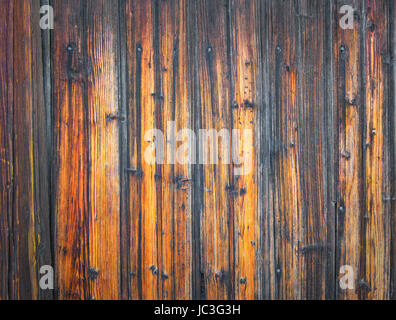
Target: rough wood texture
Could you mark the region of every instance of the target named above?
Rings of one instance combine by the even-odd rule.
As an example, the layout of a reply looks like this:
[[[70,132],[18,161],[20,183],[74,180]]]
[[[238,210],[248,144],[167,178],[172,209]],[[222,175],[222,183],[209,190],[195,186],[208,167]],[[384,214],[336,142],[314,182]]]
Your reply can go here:
[[[221,153],[227,137],[223,136],[219,140],[216,136],[212,140],[218,139],[214,144],[219,145],[219,155],[212,150],[204,150],[208,153],[206,159],[200,154],[207,164],[202,165],[202,172],[201,199],[200,208],[194,208],[200,211],[201,237],[201,275],[202,279],[201,298],[212,299],[230,299],[234,297],[234,266],[233,262],[234,248],[234,225],[233,198],[234,186],[232,168],[230,164],[225,164],[221,162],[224,157]],[[196,70],[198,83],[197,88],[198,109],[194,110],[199,118],[199,127],[194,128],[197,133],[199,129],[213,129],[218,132],[223,129],[231,130],[231,114],[232,110],[231,97],[232,92],[230,54],[229,5],[228,1],[219,1],[201,0],[196,2],[197,28],[196,50],[197,60]],[[204,137],[198,143],[202,145],[207,141],[208,137]],[[217,165],[210,164],[215,160],[219,160]]]
[[[0,64],[0,299],[395,299],[396,196],[395,191],[396,114],[395,110],[396,0],[76,0],[1,0]],[[55,13],[54,30],[39,30],[39,5],[51,3]],[[40,266],[49,264],[55,267],[55,291],[39,289]],[[340,287],[341,266],[350,265],[354,272],[355,289],[345,290]],[[342,5],[354,7],[354,28],[343,30],[340,25]],[[214,137],[199,136],[200,129],[216,129]],[[194,164],[178,161],[190,150]],[[232,144],[232,130],[240,129],[238,143]],[[196,144],[186,150],[187,133]],[[207,157],[198,147],[207,144]],[[223,153],[229,140],[231,148]]]
[[[118,111],[118,31],[118,7],[107,1],[81,1],[77,0],[72,2],[58,1],[54,3],[55,15],[59,28],[54,30],[53,57],[54,97],[53,101],[55,144],[54,156],[56,160],[55,169],[56,188],[55,203],[56,229],[56,260],[59,298],[68,299],[119,299],[120,285],[119,267],[120,257],[120,206],[118,127],[118,123],[122,118]]]
[[[389,2],[374,0],[366,0],[365,4],[366,22],[367,29],[364,33],[365,62],[364,66],[365,104],[364,150],[365,190],[365,208],[363,217],[365,258],[363,262],[365,266],[360,282],[360,288],[364,298],[373,299],[389,299],[390,295],[391,228],[392,214],[392,203],[391,186],[396,182],[392,178],[392,169],[391,144],[390,117],[392,109],[389,104],[389,81],[392,59],[389,40]]]
[[[235,290],[235,299],[256,299],[261,297],[260,267],[262,254],[260,243],[260,219],[261,213],[258,209],[257,195],[258,191],[257,159],[258,155],[258,141],[255,137],[258,130],[257,121],[258,108],[262,105],[260,91],[260,70],[259,11],[259,1],[244,2],[236,1],[230,1],[230,11],[232,71],[233,90],[232,95],[233,103],[232,114],[232,128],[240,130],[241,141],[237,150],[231,152],[237,152],[240,158],[245,157],[249,162],[233,165],[244,171],[242,175],[233,177],[233,190],[231,194],[234,212],[234,236],[235,254],[234,258],[235,270],[234,284]],[[252,136],[244,136],[244,130],[251,130]]]
[[[356,17],[353,30],[342,30],[339,23],[334,23],[335,33],[333,50],[334,64],[334,85],[334,111],[336,120],[334,129],[336,133],[335,144],[335,171],[337,189],[336,212],[336,260],[336,275],[342,266],[347,265],[354,266],[355,274],[360,272],[361,265],[360,261],[361,251],[361,215],[363,208],[363,182],[361,178],[363,173],[362,143],[363,109],[364,94],[361,82],[363,56],[362,51],[361,33],[364,23],[361,1],[351,1],[347,3],[355,8],[359,13]],[[337,285],[338,293],[337,298],[352,299],[358,298],[358,291],[348,290],[342,290]],[[332,7],[336,22],[340,20],[339,7],[344,4],[340,2]]]
[[[38,16],[40,1],[36,0],[26,3],[21,0],[11,2],[5,1],[1,12],[5,27],[1,32],[2,43],[6,50],[2,50],[1,95],[1,235],[1,266],[1,298],[18,299],[52,299],[52,291],[43,291],[39,288],[40,266],[52,264],[51,257],[48,176],[48,166],[46,136],[46,119],[43,90],[42,44]],[[17,21],[25,21],[25,23],[14,23]]]
[[[13,2],[7,2],[0,8],[0,18],[3,22],[3,26],[0,30],[0,39],[3,49],[0,54],[0,62],[2,66],[0,70],[0,162],[0,206],[1,210],[0,221],[0,275],[1,279],[0,284],[0,299],[10,299],[9,284],[8,280],[10,267],[10,244],[11,226],[10,222],[12,218],[13,198],[13,140],[12,138],[13,132],[13,65],[12,61],[13,51]]]

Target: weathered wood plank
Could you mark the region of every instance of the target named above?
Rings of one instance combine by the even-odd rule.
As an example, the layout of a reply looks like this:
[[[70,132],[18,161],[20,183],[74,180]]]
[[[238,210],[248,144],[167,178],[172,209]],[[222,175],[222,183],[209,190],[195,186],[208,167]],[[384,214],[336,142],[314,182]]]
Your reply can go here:
[[[328,257],[327,235],[327,226],[328,212],[325,208],[324,189],[322,136],[325,128],[322,122],[322,115],[325,111],[324,102],[324,96],[323,79],[325,75],[324,66],[324,28],[325,14],[329,14],[322,3],[314,0],[300,0],[297,11],[299,21],[298,40],[301,44],[299,56],[299,112],[296,131],[298,132],[300,144],[295,146],[300,154],[300,167],[301,209],[303,213],[303,227],[304,233],[302,241],[297,248],[296,254],[302,256],[306,283],[302,286],[302,295],[304,299],[324,299],[326,294],[326,265]]]
[[[341,28],[339,22],[341,18],[340,7],[346,4],[352,6],[358,14],[354,17],[362,16],[362,9],[360,1],[351,1],[343,2],[339,1],[333,5],[335,19],[334,28],[334,44],[333,48],[334,62],[334,100],[337,138],[335,144],[335,169],[337,177],[337,205],[336,238],[337,248],[336,261],[336,275],[339,276],[340,268],[345,265],[353,268],[356,278],[360,271],[361,245],[361,225],[363,193],[362,177],[363,173],[362,154],[362,128],[363,124],[362,111],[364,104],[364,95],[361,84],[362,62],[361,37],[362,19],[354,19],[354,26],[352,30]],[[341,289],[337,282],[337,299],[358,299],[358,291]]]
[[[332,260],[331,230],[326,232],[332,216],[330,204],[324,190],[328,191],[325,163],[329,162],[327,150],[323,148],[322,142],[327,142],[327,135],[323,133],[326,118],[325,77],[328,72],[324,67],[325,40],[325,15],[329,13],[329,8],[315,1],[268,2],[262,7],[263,17],[268,20],[263,29],[263,55],[268,61],[264,62],[263,76],[264,80],[264,102],[269,105],[268,114],[264,119],[266,125],[271,127],[267,131],[263,128],[262,136],[269,149],[269,160],[265,155],[260,158],[263,164],[269,167],[268,179],[263,188],[266,196],[263,202],[265,229],[270,234],[264,241],[264,247],[268,269],[264,273],[265,283],[264,296],[269,298],[292,299],[323,299],[326,295],[326,284],[335,280],[332,274],[325,274]]]
[[[389,38],[389,1],[366,0],[365,5],[366,20],[365,45],[365,76],[364,80],[365,86],[365,125],[364,142],[365,188],[366,192],[364,214],[364,231],[365,255],[364,259],[365,267],[364,273],[359,281],[362,297],[370,299],[389,299],[390,293],[391,228],[392,214],[392,186],[396,182],[391,180],[392,169],[391,146],[390,116],[393,106],[389,106],[389,78],[391,70],[391,57]]]
[[[301,156],[299,151],[302,142],[298,131],[303,125],[300,120],[299,83],[300,67],[297,54],[302,47],[297,38],[298,31],[297,2],[273,2],[269,3],[264,9],[268,12],[264,14],[269,20],[268,34],[264,34],[263,37],[268,37],[267,55],[270,67],[267,74],[270,93],[270,122],[271,128],[270,137],[271,141],[270,158],[271,162],[269,184],[273,212],[274,236],[274,255],[275,271],[272,275],[275,279],[274,287],[271,291],[271,297],[277,299],[303,299],[303,285],[306,281],[304,274],[303,256],[297,253],[304,238],[303,227],[303,215],[301,199],[301,187],[300,166]]]
[[[191,295],[190,285],[191,267],[190,263],[191,255],[191,220],[189,200],[192,185],[189,175],[189,163],[180,163],[181,159],[178,152],[180,145],[179,140],[186,139],[185,135],[179,134],[183,130],[189,128],[189,119],[190,111],[188,85],[188,72],[189,62],[187,50],[187,32],[186,17],[187,3],[183,0],[176,2],[160,0],[157,5],[158,15],[158,47],[159,63],[156,70],[159,81],[156,92],[157,112],[157,128],[161,129],[164,134],[165,149],[164,149],[165,165],[158,165],[156,169],[157,178],[157,185],[161,190],[158,200],[160,204],[159,213],[161,218],[158,236],[160,240],[159,256],[160,274],[161,279],[159,287],[161,299],[188,299]]]
[[[33,178],[34,172],[33,164],[32,123],[31,118],[33,110],[32,93],[32,43],[30,17],[31,11],[31,3],[25,4],[21,1],[16,1],[14,7],[14,21],[29,21],[21,25],[20,23],[14,24],[14,50],[13,54],[14,62],[14,80],[13,139],[13,160],[14,204],[12,219],[10,259],[11,264],[10,281],[10,295],[12,299],[27,299],[37,296],[38,288],[37,275],[35,271],[35,254],[37,249],[36,244],[34,224],[35,213],[34,208]]]
[[[230,20],[232,36],[232,53],[233,99],[233,123],[232,128],[239,131],[238,145],[231,146],[237,150],[232,150],[242,162],[234,165],[239,172],[234,171],[232,196],[234,213],[235,257],[235,299],[257,299],[261,294],[261,286],[259,268],[261,254],[260,249],[260,215],[257,200],[258,191],[257,162],[258,146],[256,137],[257,129],[257,115],[261,102],[259,93],[261,89],[260,74],[259,53],[261,49],[258,16],[257,18],[258,5],[257,1],[233,0],[231,4],[231,16]],[[245,136],[245,130],[249,130]]]
[[[261,228],[260,231],[262,235],[260,243],[263,259],[261,270],[262,278],[262,297],[265,299],[276,299],[276,271],[274,213],[274,179],[273,172],[274,168],[273,155],[272,151],[274,147],[272,120],[273,122],[273,108],[275,96],[275,75],[274,68],[276,60],[275,55],[275,48],[273,45],[273,40],[276,35],[274,28],[274,21],[271,17],[276,13],[276,9],[272,2],[268,1],[260,1],[260,25],[262,71],[261,70],[262,84],[261,88],[262,94],[263,104],[258,111],[258,120],[259,132],[257,137],[260,148],[260,153],[258,161],[259,178],[258,201],[258,207],[262,212]]]
[[[127,55],[128,69],[128,88],[129,100],[128,112],[129,130],[128,134],[129,142],[130,166],[129,170],[130,184],[130,263],[131,272],[130,285],[131,298],[138,299],[159,299],[158,252],[158,238],[157,193],[155,176],[156,172],[156,164],[145,161],[145,153],[153,140],[152,136],[145,137],[146,132],[150,133],[149,130],[156,128],[156,96],[154,55],[155,51],[154,44],[154,9],[151,2],[137,1],[127,1],[126,6],[127,43],[128,51]]]
[[[47,105],[45,104],[44,87],[44,57],[47,52],[47,48],[43,47],[43,37],[39,22],[39,15],[41,2],[37,0],[31,1],[31,27],[32,47],[31,49],[32,61],[31,67],[32,71],[32,87],[31,91],[32,107],[32,138],[31,142],[33,150],[33,185],[35,213],[34,222],[35,236],[37,249],[35,254],[37,281],[43,276],[39,272],[42,265],[53,266],[53,249],[52,244],[54,240],[51,217],[50,206],[50,193],[51,191],[49,178],[51,165],[47,135],[48,122],[50,123],[47,112]],[[48,300],[53,298],[53,290],[43,290],[39,288],[39,292],[37,298],[41,300],[45,299]]]
[[[335,169],[335,142],[338,138],[338,133],[335,129],[335,121],[337,121],[335,117],[334,90],[334,58],[333,54],[334,38],[334,24],[338,22],[334,18],[333,1],[325,1],[323,21],[324,28],[323,37],[323,73],[322,77],[323,93],[322,131],[323,177],[323,186],[324,214],[326,218],[326,249],[327,257],[325,273],[326,280],[325,291],[325,299],[336,299],[336,287],[338,283],[336,279],[337,273],[335,269],[336,261],[336,189],[337,191],[336,181],[338,174]]]
[[[389,132],[389,136],[391,137],[390,160],[391,171],[390,181],[396,181],[396,94],[396,65],[395,61],[396,53],[396,0],[390,1],[390,17],[389,21],[390,25],[389,31],[391,44],[391,68],[392,68],[391,79],[389,90],[389,98],[390,96],[389,105],[390,109],[389,114],[390,123]],[[391,274],[391,294],[390,298],[395,301],[396,297],[396,263],[395,259],[396,239],[395,233],[396,227],[396,187],[394,183],[391,184],[391,194],[393,198],[392,205],[392,217],[391,228],[392,242],[390,262]]]
[[[56,236],[56,269],[58,293],[59,299],[81,299],[88,298],[88,282],[86,278],[88,271],[88,222],[89,214],[87,185],[88,181],[88,135],[87,126],[88,116],[85,98],[87,76],[86,59],[85,51],[86,47],[84,36],[86,10],[81,0],[54,2],[54,17],[56,21],[56,27],[53,32],[53,92],[54,136],[55,181],[56,191],[55,198]]]
[[[2,67],[0,70],[0,211],[0,300],[10,299],[8,283],[10,264],[9,256],[12,212],[13,208],[13,27],[14,1],[7,1],[0,7],[0,18],[4,25],[0,29],[0,42],[3,49],[0,51],[0,63]]]
[[[56,236],[56,269],[58,293],[59,299],[81,299],[88,298],[88,282],[86,278],[88,271],[88,222],[89,214],[87,185],[88,181],[88,135],[87,126],[88,116],[85,98],[87,75],[84,30],[86,26],[84,19],[87,13],[81,0],[72,1],[54,1],[54,17],[56,21],[56,26],[53,32],[53,92],[54,136],[55,181],[56,191],[55,198]]]
[[[39,0],[28,2],[20,1],[14,2],[13,7],[14,19],[13,42],[13,110],[12,130],[13,140],[12,154],[13,162],[12,166],[13,174],[12,181],[13,193],[12,200],[13,204],[12,218],[10,215],[10,239],[9,294],[11,299],[38,299],[50,298],[52,294],[39,289],[40,266],[44,264],[51,264],[49,225],[47,165],[47,157],[45,137],[46,132],[45,107],[43,101],[43,95],[41,37],[39,26]],[[15,23],[15,21],[23,21],[26,23]]]
[[[205,294],[204,299],[233,299],[234,268],[233,251],[234,242],[233,225],[234,219],[232,207],[232,199],[234,190],[231,166],[223,163],[226,157],[223,153],[226,149],[227,133],[224,133],[219,143],[208,143],[208,137],[204,137],[199,141],[201,162],[207,162],[203,166],[202,178],[203,198],[201,205],[201,269]],[[199,110],[195,110],[200,118],[200,127],[195,129],[213,129],[218,132],[223,129],[230,131],[232,125],[231,118],[231,96],[232,92],[231,83],[230,51],[229,16],[227,1],[215,1],[204,0],[196,2],[197,26],[197,61],[199,83],[198,88],[200,96]],[[211,145],[218,146],[218,154],[215,153]],[[214,134],[213,141],[219,138]],[[217,161],[217,165],[212,163]]]
[[[56,198],[55,209],[57,221],[57,273],[60,299],[114,299],[119,297],[119,202],[119,168],[118,129],[117,120],[123,120],[118,113],[118,93],[117,89],[118,63],[117,37],[118,33],[118,7],[106,1],[96,2],[76,1],[72,3],[68,1],[58,1],[54,3],[56,26],[54,33],[53,55],[54,59],[54,124],[56,152]]]
[[[103,0],[87,1],[87,46],[86,50],[87,66],[87,89],[86,93],[87,104],[89,141],[88,150],[88,168],[89,178],[88,182],[89,212],[89,264],[88,274],[90,294],[90,298],[97,299],[118,299],[120,288],[120,189],[119,156],[119,127],[118,122],[124,121],[125,116],[119,113],[118,101],[119,53],[119,14],[118,2]]]

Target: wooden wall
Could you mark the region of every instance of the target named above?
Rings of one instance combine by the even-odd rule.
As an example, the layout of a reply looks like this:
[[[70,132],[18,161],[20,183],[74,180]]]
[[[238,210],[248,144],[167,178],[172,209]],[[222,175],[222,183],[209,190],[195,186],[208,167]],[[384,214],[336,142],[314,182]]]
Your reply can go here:
[[[395,93],[396,21],[395,0],[40,0],[0,0],[0,219],[0,299],[396,299],[396,204],[395,163],[396,131]],[[173,140],[167,127],[174,120],[176,131],[188,128],[198,133],[199,129],[251,129],[252,139],[240,139],[240,154],[251,159],[251,169],[238,176],[236,164],[150,164],[145,159],[145,152],[151,143],[145,135],[152,128],[162,129],[165,141]],[[38,283],[42,264],[55,267],[55,290],[41,290]],[[355,271],[355,290],[342,290],[339,284],[340,268],[349,264]],[[40,30],[40,6],[48,3],[54,7],[54,30]],[[340,7],[348,4],[355,8],[354,27],[350,31],[340,28]],[[173,159],[172,147],[168,142],[164,149],[166,159]]]

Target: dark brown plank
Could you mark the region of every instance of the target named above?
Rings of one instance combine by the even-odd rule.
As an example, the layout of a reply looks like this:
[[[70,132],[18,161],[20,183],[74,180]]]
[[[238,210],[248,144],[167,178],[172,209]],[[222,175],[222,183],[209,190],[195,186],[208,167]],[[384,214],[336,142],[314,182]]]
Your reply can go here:
[[[396,53],[396,0],[390,1],[389,23],[390,41],[392,61],[391,68],[391,80],[389,90],[389,108],[390,106],[389,114],[390,124],[388,130],[389,130],[390,144],[390,157],[391,175],[390,177],[391,181],[395,181],[396,177],[396,104],[396,99],[395,95],[396,91],[396,65],[395,61]],[[391,294],[390,298],[393,300],[396,299],[396,267],[395,260],[396,238],[395,234],[396,226],[396,188],[395,184],[391,184],[391,194],[393,195],[392,208],[392,221],[391,228],[392,242],[390,262],[391,274]]]
[[[270,291],[270,298],[291,299],[303,299],[303,285],[306,281],[304,274],[303,256],[297,253],[299,247],[304,238],[302,226],[303,220],[301,203],[300,156],[300,139],[299,132],[304,124],[300,124],[299,89],[299,63],[297,55],[297,51],[300,46],[297,39],[298,22],[296,2],[281,2],[273,1],[264,7],[264,15],[268,20],[268,26],[263,41],[268,41],[268,45],[265,53],[269,60],[268,72],[265,76],[270,77],[267,81],[270,96],[269,101],[270,122],[271,130],[269,135],[270,139],[270,162],[269,195],[272,202],[268,208],[272,207],[274,235],[274,247],[273,251],[274,263],[272,276],[275,282]]]
[[[201,225],[201,256],[202,298],[211,299],[231,299],[234,295],[233,291],[234,273],[233,248],[234,244],[232,199],[234,190],[231,166],[221,162],[224,157],[222,153],[225,141],[223,136],[218,145],[220,150],[218,155],[208,150],[201,150],[201,156],[203,151],[208,153],[208,161],[217,157],[219,161],[216,165],[210,164],[203,165],[202,172],[202,201],[199,205]],[[228,26],[229,20],[228,1],[215,1],[203,0],[196,2],[197,28],[196,48],[197,52],[197,65],[199,102],[198,109],[194,110],[199,118],[198,126],[196,132],[200,129],[213,129],[218,132],[223,129],[231,130],[231,94],[230,37]]]
[[[3,26],[0,30],[0,43],[3,49],[0,53],[0,62],[3,67],[0,70],[0,168],[0,206],[1,210],[0,221],[0,300],[4,300],[9,298],[8,276],[10,267],[9,254],[12,212],[13,188],[13,96],[13,12],[14,3],[11,1],[5,1],[0,9],[0,18],[3,22]]]
[[[273,20],[271,17],[275,14],[276,9],[271,1],[260,1],[260,31],[261,29],[260,37],[262,50],[261,53],[261,74],[262,82],[261,91],[263,102],[262,106],[259,106],[257,123],[259,127],[257,139],[260,147],[259,162],[258,208],[262,212],[261,227],[260,231],[261,235],[260,247],[262,252],[263,260],[260,272],[262,275],[262,297],[265,299],[276,299],[276,271],[274,213],[274,177],[273,173],[274,167],[272,152],[274,146],[272,120],[273,122],[273,103],[274,105],[275,76],[274,67],[276,59],[275,54],[275,49],[272,43],[273,39],[276,35],[274,32]]]
[[[320,1],[310,0],[301,0],[298,4],[297,11],[299,23],[298,39],[300,43],[299,74],[299,112],[296,130],[298,134],[299,145],[295,145],[300,155],[300,167],[301,209],[303,213],[303,239],[296,249],[296,254],[302,256],[306,283],[302,283],[302,295],[304,299],[324,299],[326,295],[326,266],[329,253],[331,249],[327,245],[327,234],[328,220],[331,216],[328,209],[329,203],[325,203],[324,192],[324,159],[323,138],[325,127],[323,123],[323,114],[325,110],[325,93],[323,85],[323,80],[325,76],[324,58],[325,48],[325,15],[330,13]]]
[[[326,271],[333,268],[332,250],[334,246],[332,240],[333,213],[330,198],[332,179],[328,166],[331,159],[327,148],[322,145],[330,141],[327,131],[329,101],[326,97],[326,80],[329,70],[324,66],[326,45],[323,39],[329,39],[328,32],[325,28],[330,23],[324,18],[330,13],[330,8],[315,1],[267,2],[262,7],[262,16],[267,19],[262,28],[263,56],[265,61],[263,65],[263,96],[266,115],[261,116],[261,125],[268,128],[261,128],[262,150],[268,150],[261,157],[261,165],[265,165],[262,191],[265,196],[262,201],[263,215],[263,228],[268,234],[263,240],[264,260],[267,264],[264,274],[263,293],[265,297],[283,299],[323,299],[330,294],[326,290],[328,283],[334,282],[334,274]]]
[[[15,299],[29,299],[48,298],[52,295],[50,291],[43,292],[39,287],[40,269],[41,265],[51,265],[49,223],[47,165],[48,165],[45,138],[46,128],[42,73],[41,33],[39,27],[39,16],[35,14],[39,9],[39,1],[32,1],[28,3],[17,0],[14,4],[14,21],[25,21],[25,23],[14,24],[13,41],[14,84],[13,89],[13,167],[13,213],[10,222],[11,227],[9,284],[10,298]]]

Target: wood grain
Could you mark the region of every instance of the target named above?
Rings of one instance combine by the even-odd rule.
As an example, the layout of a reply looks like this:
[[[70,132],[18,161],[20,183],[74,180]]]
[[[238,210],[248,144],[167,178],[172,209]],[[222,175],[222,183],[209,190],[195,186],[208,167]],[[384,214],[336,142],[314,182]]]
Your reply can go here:
[[[362,19],[355,19],[354,30],[342,30],[339,24],[335,24],[337,38],[334,39],[334,83],[336,112],[337,138],[335,151],[337,183],[337,218],[336,222],[337,238],[337,257],[336,274],[340,272],[341,265],[350,265],[356,273],[360,272],[361,238],[361,218],[363,195],[363,187],[361,177],[363,173],[362,154],[362,127],[363,123],[362,114],[363,93],[360,79],[362,70],[361,33],[362,24],[364,23]],[[349,299],[359,298],[356,290],[341,290],[338,285],[338,298]],[[360,1],[348,3],[360,14],[362,10]],[[336,18],[340,19],[339,13],[340,7],[345,3],[338,3],[334,8]]]
[[[34,13],[39,11],[39,0],[27,3],[20,1],[11,2],[6,2],[1,15],[6,24],[1,34],[2,42],[6,45],[2,57],[4,68],[1,74],[2,83],[1,92],[1,199],[1,229],[2,235],[0,249],[2,257],[2,277],[1,298],[18,299],[52,299],[52,293],[43,291],[38,286],[40,266],[51,264],[49,205],[47,146],[45,136],[46,121],[43,91],[41,34],[38,23],[40,18]],[[25,24],[13,23],[16,21],[25,21]]]
[[[330,14],[323,5],[317,1],[300,1],[298,6],[299,24],[299,35],[297,39],[301,42],[299,68],[299,117],[296,129],[300,143],[298,147],[301,159],[300,165],[301,203],[303,214],[303,228],[304,237],[296,251],[297,255],[301,255],[305,259],[303,263],[306,283],[303,287],[303,298],[308,299],[326,299],[326,267],[332,247],[327,247],[327,239],[331,230],[327,230],[328,219],[333,216],[329,213],[329,202],[325,203],[324,192],[325,187],[323,158],[326,156],[327,150],[323,148],[323,136],[326,128],[323,122],[323,114],[325,110],[325,89],[323,85],[325,74],[324,58],[325,50],[324,37],[326,25],[324,24],[326,15]]]
[[[88,196],[87,191],[88,167],[87,115],[84,109],[84,81],[86,81],[86,72],[83,42],[83,21],[79,19],[80,15],[86,14],[81,1],[77,0],[69,3],[59,1],[54,8],[54,15],[58,22],[59,31],[54,30],[53,39],[53,92],[54,134],[55,183],[56,187],[55,205],[56,229],[56,264],[57,284],[59,288],[58,297],[62,299],[83,299],[88,297],[88,290],[86,278],[88,270],[88,250],[87,246],[88,236]]]
[[[207,164],[202,167],[201,204],[200,203],[201,256],[202,298],[211,299],[230,299],[234,297],[234,266],[233,262],[234,242],[234,214],[232,206],[233,200],[234,184],[231,165],[222,163],[224,157],[222,153],[226,138],[223,135],[219,143],[219,154],[207,149]],[[229,4],[225,1],[215,1],[204,0],[196,2],[197,26],[196,48],[197,52],[198,96],[199,101],[197,113],[200,120],[196,132],[200,129],[213,129],[218,132],[223,129],[230,129],[232,125],[231,118],[232,105],[231,96],[230,38],[228,26],[229,20]],[[211,164],[218,160],[217,165]],[[203,138],[199,143],[204,144]],[[203,157],[203,149],[200,155]]]
[[[54,68],[53,72],[54,84],[54,124],[56,135],[56,176],[57,260],[57,272],[60,290],[59,297],[65,299],[115,299],[119,297],[119,238],[119,208],[120,196],[119,189],[118,122],[122,119],[118,112],[117,70],[118,66],[117,35],[118,8],[106,1],[98,2],[86,2],[77,0],[73,3],[58,0],[55,4],[55,17],[59,25],[59,31],[54,33]]]
[[[395,155],[395,82],[396,13],[394,0],[283,0],[111,0],[1,0],[0,72],[0,299],[299,299],[351,299],[356,300],[395,299]],[[54,30],[40,30],[40,5],[51,3],[55,11]],[[55,290],[40,290],[40,266],[49,265],[55,267]],[[354,289],[341,289],[342,266],[352,266]],[[340,24],[344,4],[353,7],[353,29],[343,29]],[[212,137],[200,136],[201,129],[211,130]],[[237,143],[231,139],[238,129]],[[181,161],[190,152],[190,161]]]
[[[0,239],[0,275],[1,279],[0,292],[0,299],[3,300],[11,298],[9,294],[9,284],[8,280],[10,265],[10,258],[9,254],[10,242],[11,226],[13,199],[13,141],[12,137],[13,129],[13,62],[13,11],[13,2],[6,2],[0,9],[0,17],[3,22],[3,26],[0,30],[0,41],[4,48],[0,53],[0,62],[3,67],[0,70],[0,162],[0,206],[1,210],[0,223],[1,236]]]
[[[269,184],[273,218],[274,238],[274,247],[272,251],[274,267],[271,277],[275,280],[271,295],[272,298],[289,299],[301,299],[303,294],[303,283],[305,279],[303,272],[303,256],[297,253],[304,236],[302,226],[303,220],[301,204],[300,155],[298,151],[300,144],[298,131],[300,127],[299,106],[299,79],[300,65],[297,59],[297,48],[301,48],[297,38],[298,21],[296,15],[296,2],[288,2],[283,5],[278,2],[270,2],[265,8],[269,26],[264,37],[269,37],[267,51],[270,65],[267,76],[271,77],[268,81],[270,100],[270,122],[271,130],[269,136],[270,140],[270,177]]]
[[[161,261],[160,273],[161,281],[159,290],[163,299],[188,299],[191,295],[190,283],[191,269],[190,261],[191,257],[191,247],[190,230],[191,222],[189,198],[192,186],[189,170],[191,164],[187,163],[183,164],[177,157],[177,153],[180,147],[180,143],[171,143],[167,141],[177,140],[184,138],[178,135],[183,130],[191,128],[189,114],[191,109],[189,105],[189,88],[186,84],[188,75],[189,58],[187,50],[187,26],[186,21],[187,1],[172,2],[166,1],[158,1],[157,8],[159,16],[158,20],[159,46],[158,51],[159,59],[157,67],[157,73],[159,77],[157,103],[157,110],[161,110],[162,115],[157,120],[157,127],[164,131],[165,151],[166,165],[157,167],[157,173],[160,177],[161,189],[160,197],[161,219],[159,236],[161,245],[160,251]],[[174,130],[169,129],[172,125],[174,121]]]
[[[158,235],[157,194],[155,177],[156,169],[155,164],[149,164],[144,159],[144,152],[151,142],[146,140],[144,132],[156,128],[155,111],[155,92],[154,31],[153,10],[151,2],[133,1],[127,1],[126,8],[128,78],[132,80],[128,84],[129,98],[128,102],[129,122],[129,143],[130,167],[128,171],[130,176],[130,229],[131,239],[130,245],[131,251],[130,262],[132,275],[131,280],[131,297],[135,299],[159,299],[158,254]]]
[[[359,284],[365,298],[379,300],[390,298],[390,266],[392,203],[391,186],[395,183],[391,179],[392,175],[391,152],[391,143],[389,125],[390,112],[389,99],[389,82],[391,57],[389,39],[389,2],[367,0],[365,4],[366,23],[365,42],[365,115],[364,148],[365,181],[365,194],[364,227],[365,261],[365,273]]]
[[[238,145],[232,146],[233,150],[241,159],[246,160],[241,165],[233,163],[242,172],[237,175],[234,171],[232,196],[234,213],[235,277],[234,281],[235,293],[235,299],[257,299],[261,294],[261,286],[259,268],[261,254],[260,249],[260,214],[258,210],[257,195],[258,190],[257,163],[258,146],[257,141],[254,137],[257,130],[257,115],[261,102],[259,94],[261,82],[258,78],[260,74],[259,53],[260,53],[259,28],[257,13],[259,4],[255,1],[232,1],[230,23],[232,27],[231,33],[232,39],[231,53],[232,59],[233,99],[232,128],[238,130],[240,135]],[[244,136],[244,130],[250,130],[251,136]]]

